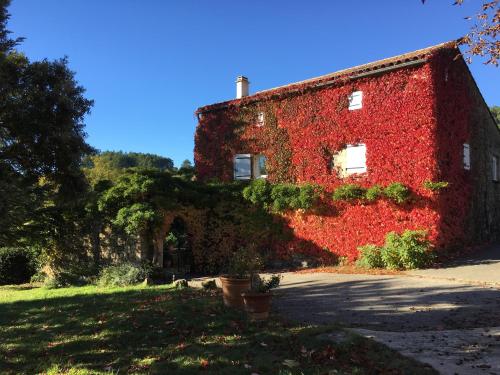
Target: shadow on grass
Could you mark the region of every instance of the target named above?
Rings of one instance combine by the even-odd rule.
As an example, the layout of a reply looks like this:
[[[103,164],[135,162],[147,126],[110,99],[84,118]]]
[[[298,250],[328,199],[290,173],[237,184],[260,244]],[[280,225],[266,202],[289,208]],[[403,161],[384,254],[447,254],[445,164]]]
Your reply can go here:
[[[180,291],[158,287],[127,290],[117,290],[112,293],[101,293],[96,287],[94,293],[87,287],[85,294],[78,294],[78,288],[71,288],[73,295],[4,303],[0,303],[0,372],[8,374],[49,372],[60,373],[80,369],[79,373],[154,373],[197,374],[201,371],[213,374],[246,374],[253,372],[264,374],[315,374],[329,368],[338,368],[340,373],[385,373],[391,367],[393,374],[405,373],[406,369],[420,366],[371,341],[354,338],[339,346],[317,339],[318,334],[333,327],[317,328],[309,326],[292,326],[274,319],[264,323],[252,323],[247,321],[242,313],[224,308],[216,292]],[[296,360],[297,368],[282,365],[285,359]],[[433,371],[423,368],[418,373],[427,374]]]

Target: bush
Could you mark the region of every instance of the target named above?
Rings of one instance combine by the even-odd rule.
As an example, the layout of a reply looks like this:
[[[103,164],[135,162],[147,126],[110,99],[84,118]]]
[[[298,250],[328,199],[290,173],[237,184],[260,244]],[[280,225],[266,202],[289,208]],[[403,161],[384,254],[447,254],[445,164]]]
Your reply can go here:
[[[381,248],[375,245],[371,244],[367,244],[358,248],[360,255],[359,259],[356,261],[356,265],[363,268],[384,268],[384,263],[382,259],[381,252]]]
[[[0,249],[0,285],[13,284],[20,284],[29,282],[31,278],[36,272],[36,261],[33,253],[26,249],[20,248],[4,247]]]
[[[73,286],[81,286],[87,284],[88,280],[83,276],[78,273],[75,273],[71,271],[56,271],[52,276],[44,278],[44,287],[48,289],[53,289],[66,287]]]
[[[405,270],[421,268],[429,266],[435,258],[435,254],[431,250],[431,245],[427,238],[426,231],[411,230],[407,230],[400,234],[391,232],[386,235],[385,243],[383,247],[379,247],[369,244],[358,248],[360,252],[360,257],[356,263],[358,266],[366,268],[384,268],[400,270]]]
[[[320,198],[321,194],[324,190],[322,188],[316,185],[310,184],[303,184],[300,188],[298,199],[298,207],[297,208],[307,210],[313,208],[316,204]]]
[[[361,199],[364,197],[366,190],[360,186],[355,184],[347,184],[341,186],[334,190],[333,195],[333,200],[341,200],[348,201],[357,199]]]
[[[300,191],[300,187],[295,185],[289,184],[278,184],[272,186],[271,194],[272,202],[272,208],[276,211],[280,212],[285,211],[291,209],[296,209],[300,204],[298,198]]]
[[[102,269],[97,282],[99,286],[127,286],[137,284],[143,281],[148,276],[149,268],[135,263],[125,262],[123,263],[109,266]]]
[[[394,182],[386,187],[384,190],[384,195],[389,199],[393,201],[398,204],[401,204],[405,202],[409,199],[410,195],[410,190],[406,186],[401,183],[397,182]]]
[[[449,183],[445,181],[441,181],[435,182],[428,180],[422,184],[424,188],[425,188],[432,191],[438,191],[442,189],[447,188],[449,185]]]
[[[431,245],[427,238],[427,234],[426,231],[418,231],[406,230],[402,235],[392,232],[387,234],[384,247],[387,259],[391,259],[393,258],[392,254],[398,254],[398,261],[387,264],[388,268],[405,269],[413,269],[422,268],[430,265],[434,259],[435,255],[431,250]]]
[[[254,204],[260,205],[267,208],[270,204],[271,198],[271,186],[266,179],[255,179],[257,180],[252,180],[250,184],[244,188],[242,193],[244,198]]]
[[[378,185],[374,185],[366,190],[365,197],[367,200],[372,202],[377,200],[378,199],[382,196],[383,196],[383,189],[382,187]]]

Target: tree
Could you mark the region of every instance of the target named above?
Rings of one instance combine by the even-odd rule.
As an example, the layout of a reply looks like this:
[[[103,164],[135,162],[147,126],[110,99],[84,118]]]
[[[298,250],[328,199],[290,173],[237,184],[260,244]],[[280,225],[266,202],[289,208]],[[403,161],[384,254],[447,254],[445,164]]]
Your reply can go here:
[[[489,108],[491,109],[490,110],[497,123],[500,129],[500,106],[493,106]]]
[[[74,73],[70,70],[66,59],[51,61],[45,60],[32,62],[25,56],[13,49],[21,40],[9,40],[9,31],[5,28],[9,15],[7,11],[8,1],[0,0],[0,206],[2,210],[0,217],[0,246],[14,245],[22,241],[41,241],[47,246],[60,253],[74,251],[82,237],[78,230],[80,226],[81,198],[86,191],[86,184],[80,166],[82,158],[94,150],[85,142],[84,118],[89,112],[93,102],[84,97],[84,90],[75,80]]]
[[[192,179],[194,175],[194,168],[190,160],[186,159],[182,162],[182,163],[178,171],[178,174],[183,177],[187,179]]]
[[[500,8],[499,6],[500,0],[483,1],[480,10],[475,16],[465,18],[476,21],[468,33],[457,41],[457,46],[463,45],[468,47],[466,60],[470,63],[473,56],[483,56],[487,58],[486,64],[499,65],[500,53],[500,42],[497,37],[500,32]],[[459,5],[463,4],[464,0],[455,0],[454,5]],[[421,0],[423,4],[427,0]]]
[[[107,180],[116,181],[129,168],[148,169],[152,169],[160,171],[172,171],[174,167],[172,159],[154,154],[131,152],[128,153],[111,151],[107,151],[89,156],[84,160],[84,172],[91,183],[94,184],[101,180]]]

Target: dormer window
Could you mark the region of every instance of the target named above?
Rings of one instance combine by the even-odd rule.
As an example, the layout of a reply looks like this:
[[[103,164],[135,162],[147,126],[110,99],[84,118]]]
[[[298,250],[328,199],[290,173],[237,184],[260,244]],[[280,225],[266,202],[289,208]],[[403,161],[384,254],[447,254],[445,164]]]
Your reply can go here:
[[[265,116],[264,112],[259,112],[257,118],[257,126],[262,127],[260,126],[264,126],[265,120]]]
[[[351,110],[361,109],[362,107],[362,99],[363,95],[362,91],[354,91],[349,97],[349,105],[348,109]]]

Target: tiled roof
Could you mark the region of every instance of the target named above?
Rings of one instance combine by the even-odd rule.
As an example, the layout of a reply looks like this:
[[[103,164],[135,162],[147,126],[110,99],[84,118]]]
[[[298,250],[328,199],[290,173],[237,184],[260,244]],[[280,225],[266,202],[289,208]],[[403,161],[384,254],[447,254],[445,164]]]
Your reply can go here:
[[[252,102],[271,95],[284,93],[300,87],[322,85],[326,83],[335,81],[340,78],[345,79],[356,78],[372,72],[384,69],[390,70],[409,65],[424,60],[429,56],[439,50],[444,49],[456,48],[456,42],[450,41],[411,52],[384,59],[338,71],[324,75],[301,81],[260,91],[240,99],[235,99],[205,106],[198,109],[197,112],[204,112],[225,107],[231,105],[237,105],[241,102]]]

